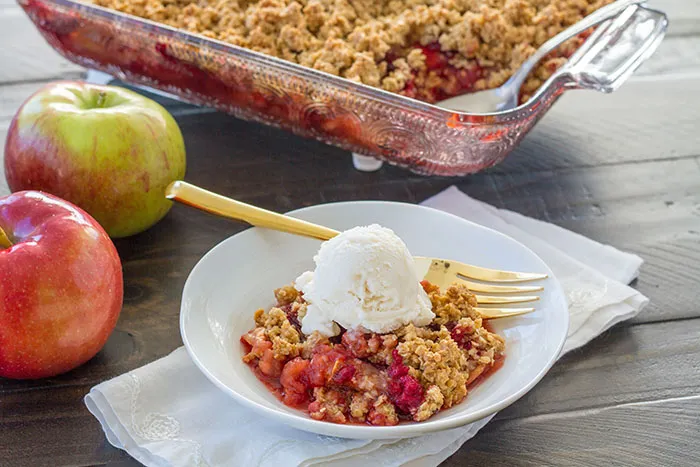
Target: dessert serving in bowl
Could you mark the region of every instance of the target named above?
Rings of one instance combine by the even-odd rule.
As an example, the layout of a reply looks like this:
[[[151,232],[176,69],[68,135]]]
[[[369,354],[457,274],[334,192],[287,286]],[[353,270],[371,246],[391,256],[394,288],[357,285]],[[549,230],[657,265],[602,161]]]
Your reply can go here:
[[[238,116],[274,125],[426,174],[456,175],[474,172],[499,162],[541,117],[565,89],[584,88],[612,92],[655,50],[667,27],[664,14],[633,4],[616,18],[566,43],[554,56],[546,58],[526,82],[518,108],[493,114],[474,114],[447,110],[434,104],[440,100],[467,92],[499,86],[543,42],[608,2],[604,0],[561,1],[523,1],[442,0],[435,2],[342,2],[281,0],[252,2],[95,0],[94,4],[65,0],[18,0],[45,38],[63,55],[76,62],[132,82],[157,88],[194,103],[215,107]]]
[[[506,236],[440,211],[408,204],[381,202],[351,202],[316,206],[293,212],[292,216],[347,232],[322,245],[318,240],[257,228],[249,229],[222,242],[203,257],[191,272],[184,288],[180,320],[183,341],[194,362],[214,384],[241,403],[264,415],[309,432],[352,438],[399,438],[457,427],[485,417],[508,406],[532,388],[550,368],[562,348],[568,329],[568,312],[564,293],[546,265],[530,250]],[[405,273],[407,249],[413,257],[449,258],[478,266],[548,274],[534,312],[518,316],[482,321],[470,292],[459,284],[439,290],[426,282],[413,284]],[[404,243],[382,240],[380,248],[356,249],[379,230],[375,223],[392,230]],[[338,298],[337,290],[349,289],[365,308],[357,309],[352,298]],[[358,273],[366,278],[357,283]],[[401,313],[391,313],[397,306]]]

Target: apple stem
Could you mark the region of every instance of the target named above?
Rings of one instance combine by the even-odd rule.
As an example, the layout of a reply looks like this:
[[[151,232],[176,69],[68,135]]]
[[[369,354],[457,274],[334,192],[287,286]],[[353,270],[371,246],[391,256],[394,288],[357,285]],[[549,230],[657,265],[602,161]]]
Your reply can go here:
[[[4,230],[0,227],[0,250],[2,250],[8,248],[12,246],[12,243],[7,235]]]
[[[102,91],[100,91],[98,95],[96,105],[98,108],[102,108],[104,104],[106,97],[106,92]]]

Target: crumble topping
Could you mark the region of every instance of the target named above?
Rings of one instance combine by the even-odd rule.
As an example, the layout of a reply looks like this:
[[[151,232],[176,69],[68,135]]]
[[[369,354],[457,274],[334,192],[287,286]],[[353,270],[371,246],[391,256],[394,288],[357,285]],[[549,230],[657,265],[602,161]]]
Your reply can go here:
[[[466,383],[470,373],[464,371],[467,367],[466,357],[456,342],[451,339],[450,333],[443,325],[438,332],[425,328],[418,328],[412,325],[407,325],[401,332],[401,342],[397,348],[404,362],[409,368],[409,374],[413,375],[424,387],[436,386],[444,398],[443,407],[448,408],[464,399],[467,393]]]
[[[372,425],[385,426],[398,425],[399,419],[394,406],[386,395],[381,395],[374,403],[366,420]]]
[[[299,292],[292,286],[288,285],[275,290],[274,295],[276,299],[278,304],[283,306],[291,304],[296,301],[299,297]]]
[[[337,423],[346,423],[347,401],[344,394],[338,390],[321,387],[314,388],[314,401],[309,406],[309,413],[311,417],[317,420],[325,420]]]
[[[443,407],[444,399],[442,392],[438,387],[433,385],[429,387],[425,393],[425,400],[418,408],[414,416],[414,420],[419,422],[429,418]]]
[[[457,321],[464,317],[469,317],[473,319],[480,318],[478,313],[473,309],[477,304],[476,298],[468,289],[464,284],[453,284],[443,294],[437,286],[430,285],[424,286],[429,297],[436,317],[433,321],[434,324],[443,325],[448,323]]]
[[[457,405],[467,396],[470,384],[499,362],[505,350],[505,343],[502,337],[488,330],[481,316],[474,308],[476,301],[474,296],[463,284],[455,284],[442,291],[426,281],[421,284],[430,298],[435,318],[428,326],[407,325],[391,333],[379,334],[356,330],[345,330],[341,336],[330,339],[316,332],[306,336],[299,331],[297,319],[299,311],[306,307],[302,296],[292,285],[275,290],[277,304],[266,311],[260,309],[254,313],[256,327],[240,338],[250,349],[242,359],[258,370],[256,374],[279,379],[278,394],[285,404],[295,407],[306,407],[311,418],[337,423],[365,422],[374,425],[390,426],[398,423],[401,418],[418,422],[426,420],[439,411]]]
[[[498,87],[545,41],[612,0],[216,0],[86,0],[92,3],[250,49],[386,90],[410,94],[409,85],[427,89],[438,87],[448,92],[456,86],[459,74],[445,76],[437,68],[427,46],[447,54],[449,65],[458,70],[479,68],[489,71],[475,81],[473,90]],[[525,92],[535,91],[552,73],[580,43],[582,39],[574,38],[561,47],[558,58],[544,59],[525,84]],[[417,92],[410,96],[429,101],[435,99],[435,93]]]
[[[272,349],[275,358],[280,359],[287,357],[295,357],[299,355],[301,339],[299,333],[290,322],[282,309],[274,307],[267,312],[261,309],[257,310],[255,314],[255,319],[256,325],[265,329],[265,335],[272,344]]]

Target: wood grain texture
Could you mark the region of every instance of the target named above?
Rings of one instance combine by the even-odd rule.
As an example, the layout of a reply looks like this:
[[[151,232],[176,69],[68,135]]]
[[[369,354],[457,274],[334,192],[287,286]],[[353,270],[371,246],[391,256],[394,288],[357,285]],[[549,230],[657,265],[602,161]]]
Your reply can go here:
[[[612,94],[603,94],[590,91],[573,91],[566,93],[529,134],[519,147],[515,157],[509,158],[494,170],[508,173],[514,170],[534,171],[587,166],[608,166],[622,163],[697,156],[700,151],[697,144],[697,124],[700,119],[700,110],[694,105],[687,105],[689,96],[700,95],[700,74],[694,75],[651,76],[629,81]]]
[[[540,415],[589,410],[629,403],[688,397],[700,394],[700,379],[687,377],[700,370],[700,343],[697,338],[700,334],[700,318],[659,323],[617,327],[601,335],[588,345],[563,357],[537,386],[535,390],[526,395],[516,404],[499,413],[498,420],[534,417]]]
[[[692,0],[649,0],[648,6],[655,8],[666,13],[669,19],[669,35],[682,35],[687,36],[700,34],[700,3]]]
[[[18,5],[4,7],[0,6],[0,61],[0,84],[30,81],[61,79],[76,79],[83,76],[83,69],[62,57],[49,46]]]
[[[555,465],[561,467],[596,467],[700,466],[700,450],[698,446],[698,434],[700,430],[700,395],[684,398],[623,405],[591,410],[577,411],[513,420],[493,421],[444,463],[443,467],[472,466],[491,466],[528,467]]]
[[[700,37],[697,35],[681,35],[675,36],[670,33],[671,27],[669,33],[660,45],[658,49],[650,59],[643,63],[630,79],[631,81],[635,81],[638,77],[655,76],[666,74],[678,74],[697,75],[700,71]],[[700,24],[700,19],[698,19],[698,24]]]
[[[45,392],[38,390],[26,392],[17,397],[2,395],[2,420],[0,426],[0,465],[10,467],[28,467],[83,466],[103,464],[117,460],[129,460],[131,465],[140,465],[123,451],[115,449],[109,445],[96,419],[87,412],[81,400],[90,387],[85,385],[67,387],[54,387],[51,391],[51,397],[47,398]],[[12,413],[13,401],[17,401],[21,407],[21,412]]]

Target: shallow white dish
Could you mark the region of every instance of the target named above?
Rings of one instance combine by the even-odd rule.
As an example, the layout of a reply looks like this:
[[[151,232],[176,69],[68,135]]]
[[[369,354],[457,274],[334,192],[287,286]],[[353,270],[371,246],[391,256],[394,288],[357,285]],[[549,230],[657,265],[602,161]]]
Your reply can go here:
[[[273,290],[294,280],[300,273],[313,267],[313,256],[320,245],[320,241],[258,228],[251,228],[222,242],[205,255],[193,269],[184,287],[180,320],[183,341],[193,361],[212,382],[239,402],[263,416],[276,418],[281,422],[300,429],[326,435],[364,439],[380,439],[409,437],[460,426],[481,419],[510,405],[534,386],[552,366],[561,350],[567,334],[569,316],[563,291],[547,266],[529,249],[507,236],[441,211],[410,204],[366,201],[318,205],[291,212],[293,216],[340,230],[375,223],[391,228],[404,240],[412,254],[452,259],[491,268],[547,273],[551,276],[543,282],[545,289],[534,313],[524,316],[491,321],[496,331],[506,338],[506,357],[504,366],[471,391],[462,403],[421,423],[407,423],[392,427],[377,427],[361,425],[342,425],[313,420],[304,412],[285,406],[256,378],[250,368],[240,360],[244,352],[238,337],[253,327],[253,312],[259,308],[268,308],[274,304]]]

